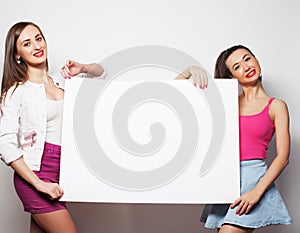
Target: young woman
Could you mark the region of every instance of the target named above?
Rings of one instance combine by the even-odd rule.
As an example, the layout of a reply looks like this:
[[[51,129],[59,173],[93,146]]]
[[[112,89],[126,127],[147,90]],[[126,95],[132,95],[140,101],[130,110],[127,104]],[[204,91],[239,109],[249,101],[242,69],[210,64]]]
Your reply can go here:
[[[17,193],[24,206],[24,210],[32,214],[30,233],[45,232],[64,232],[73,233],[77,232],[74,224],[64,202],[59,201],[65,191],[59,185],[60,150],[64,91],[64,78],[69,78],[80,73],[85,73],[84,77],[100,76],[104,70],[99,64],[83,64],[73,61],[68,61],[61,71],[62,77],[60,75],[51,77],[47,74],[48,68],[47,56],[48,52],[46,41],[39,27],[32,22],[20,22],[11,27],[6,37],[4,66],[1,93],[2,114],[0,120],[0,155],[2,160],[14,169],[14,185]]]
[[[219,233],[248,233],[252,232],[257,228],[274,224],[291,224],[292,220],[280,195],[274,183],[274,182],[289,162],[290,139],[289,128],[289,114],[286,104],[282,100],[270,97],[263,88],[261,80],[261,69],[258,61],[251,51],[244,46],[238,45],[230,48],[222,52],[218,58],[216,64],[214,78],[232,78],[237,79],[242,89],[239,98],[240,151],[241,196],[230,205],[220,204],[206,205],[203,211],[201,221],[205,222],[206,228],[217,228]],[[277,154],[268,169],[265,163],[266,153],[268,146],[274,133],[276,134],[276,144]]]

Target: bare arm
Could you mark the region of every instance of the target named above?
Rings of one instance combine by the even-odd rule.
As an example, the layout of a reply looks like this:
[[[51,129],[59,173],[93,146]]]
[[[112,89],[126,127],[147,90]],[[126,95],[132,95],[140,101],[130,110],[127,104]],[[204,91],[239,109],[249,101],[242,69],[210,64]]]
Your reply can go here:
[[[56,183],[45,182],[38,178],[38,176],[29,168],[25,162],[24,163],[23,157],[20,158],[12,162],[10,165],[20,176],[34,187],[39,191],[48,194],[51,199],[56,199],[60,198],[63,194],[64,193],[61,187]]]
[[[289,163],[290,142],[289,123],[289,115],[288,110],[286,105],[283,101],[276,99],[271,106],[270,114],[274,121],[276,132],[276,148],[277,154],[264,176],[261,179],[254,189],[238,198],[231,206],[232,208],[238,205],[237,214],[241,215],[245,213],[249,213],[251,209],[260,199],[269,186],[275,181],[284,169]]]
[[[89,76],[93,77],[97,77],[102,75],[104,71],[104,69],[101,65],[97,63],[93,63],[85,64],[77,62],[72,60],[68,60],[66,64],[64,66],[61,71],[62,76],[65,78],[70,78],[73,76],[75,76],[81,73],[85,73]]]
[[[289,117],[288,110],[286,105],[283,101],[279,100],[275,100],[274,104],[271,109],[271,114],[274,115],[274,121],[276,132],[276,148],[277,154],[275,158],[264,176],[257,185],[256,189],[262,193],[266,191],[270,184],[274,182],[288,164],[289,162],[290,143],[289,122]]]

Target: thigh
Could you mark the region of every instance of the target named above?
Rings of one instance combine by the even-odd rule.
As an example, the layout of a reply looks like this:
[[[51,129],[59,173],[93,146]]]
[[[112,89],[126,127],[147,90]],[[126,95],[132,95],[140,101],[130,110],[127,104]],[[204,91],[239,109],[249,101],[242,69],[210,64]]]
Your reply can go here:
[[[46,233],[36,222],[33,218],[32,216],[31,218],[30,229],[30,233]]]
[[[224,224],[218,231],[218,233],[251,233],[256,229],[244,228],[237,226],[228,224]]]
[[[77,233],[77,231],[74,223],[67,209],[62,209],[64,210],[60,210],[52,212],[39,214],[32,214],[32,216],[37,224],[45,231],[51,233],[59,233],[64,232],[73,233]]]

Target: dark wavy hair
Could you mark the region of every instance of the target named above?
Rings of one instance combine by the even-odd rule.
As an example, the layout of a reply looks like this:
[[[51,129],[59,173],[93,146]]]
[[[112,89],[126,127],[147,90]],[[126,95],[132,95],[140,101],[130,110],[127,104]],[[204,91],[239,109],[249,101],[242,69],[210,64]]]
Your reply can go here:
[[[18,22],[11,27],[7,34],[5,44],[4,66],[2,79],[1,92],[1,101],[5,96],[5,95],[10,88],[15,85],[17,87],[21,84],[25,83],[28,78],[28,68],[26,63],[20,57],[20,63],[18,63],[16,58],[17,52],[17,47],[16,43],[20,35],[26,26],[32,25],[37,28],[45,41],[46,42],[45,38],[40,28],[35,24],[31,22]],[[46,59],[46,68],[48,71],[48,62]]]

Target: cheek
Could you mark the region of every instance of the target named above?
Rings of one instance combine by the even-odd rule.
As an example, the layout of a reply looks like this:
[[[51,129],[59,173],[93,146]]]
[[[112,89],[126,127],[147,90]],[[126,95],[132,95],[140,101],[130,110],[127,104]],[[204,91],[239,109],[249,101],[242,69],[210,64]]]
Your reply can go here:
[[[28,56],[29,52],[28,49],[24,49],[20,51],[19,54],[23,57],[24,57]]]
[[[18,46],[16,46],[16,55],[21,55],[22,53],[22,51],[20,47]]]
[[[236,79],[240,79],[238,78],[243,77],[243,73],[242,69],[239,69],[235,71],[231,71],[232,75],[232,78]]]
[[[256,66],[257,66],[260,73],[261,69],[261,68],[259,63],[257,62]]]
[[[31,54],[31,50],[26,48],[27,49],[21,49],[18,53],[19,56],[22,57],[23,60],[26,61],[29,59],[30,59]]]
[[[47,48],[47,44],[44,40],[41,44],[46,50]]]

